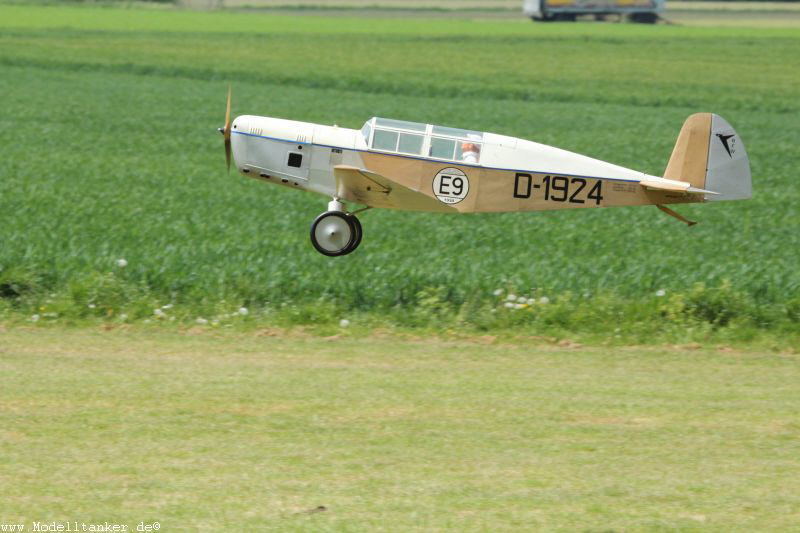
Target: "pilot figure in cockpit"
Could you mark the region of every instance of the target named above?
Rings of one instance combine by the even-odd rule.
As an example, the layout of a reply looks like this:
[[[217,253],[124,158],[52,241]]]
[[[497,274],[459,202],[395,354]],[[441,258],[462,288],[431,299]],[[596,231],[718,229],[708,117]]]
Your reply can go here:
[[[476,144],[469,141],[462,142],[462,161],[469,164],[475,164],[478,162],[480,154],[480,146]]]

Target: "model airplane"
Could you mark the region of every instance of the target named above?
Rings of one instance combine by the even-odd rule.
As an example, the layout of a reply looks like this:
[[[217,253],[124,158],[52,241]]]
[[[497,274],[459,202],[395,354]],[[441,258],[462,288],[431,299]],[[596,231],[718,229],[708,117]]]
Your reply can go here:
[[[230,170],[231,156],[241,174],[280,185],[318,193],[331,198],[327,209],[313,221],[310,234],[312,244],[322,255],[339,256],[353,252],[361,243],[362,229],[356,213],[375,207],[403,210],[454,213],[532,211],[572,208],[653,205],[690,225],[694,224],[665,205],[751,198],[751,178],[749,162],[743,143],[730,125],[718,115],[707,113],[693,114],[684,122],[663,177],[649,175],[546,145],[497,134],[373,117],[359,130],[258,116],[240,116],[230,121],[231,94],[229,88],[225,124],[219,131],[224,135],[227,164]],[[348,211],[344,202],[366,206],[356,211]]]

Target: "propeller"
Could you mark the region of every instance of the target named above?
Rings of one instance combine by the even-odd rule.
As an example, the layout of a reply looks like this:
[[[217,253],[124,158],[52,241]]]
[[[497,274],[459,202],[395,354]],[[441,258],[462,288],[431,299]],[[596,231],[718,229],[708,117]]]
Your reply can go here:
[[[217,130],[223,134],[227,168],[228,172],[230,172],[231,160],[231,123],[230,119],[231,103],[231,86],[229,83],[227,98],[225,121],[224,127]]]

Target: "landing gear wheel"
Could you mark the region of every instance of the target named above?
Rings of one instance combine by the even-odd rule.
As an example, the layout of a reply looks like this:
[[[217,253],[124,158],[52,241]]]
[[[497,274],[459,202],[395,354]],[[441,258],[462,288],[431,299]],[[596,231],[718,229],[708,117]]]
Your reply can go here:
[[[312,244],[317,251],[327,256],[338,256],[345,255],[353,251],[360,242],[361,236],[361,227],[355,216],[341,211],[328,211],[318,216],[311,225],[310,237]]]
[[[348,218],[352,222],[354,229],[354,238],[349,250],[345,253],[349,253],[355,250],[360,244],[363,235],[362,226],[359,220],[356,216],[351,213],[347,213]]]

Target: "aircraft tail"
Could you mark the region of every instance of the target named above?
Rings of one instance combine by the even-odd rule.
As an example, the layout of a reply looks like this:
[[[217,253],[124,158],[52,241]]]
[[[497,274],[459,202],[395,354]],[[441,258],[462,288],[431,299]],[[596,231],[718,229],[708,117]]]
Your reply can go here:
[[[687,118],[680,132],[663,177],[667,179],[691,183],[693,187],[717,193],[704,195],[706,201],[746,199],[752,197],[751,175],[748,157],[741,139],[731,126],[719,115],[708,113],[696,113]]]

